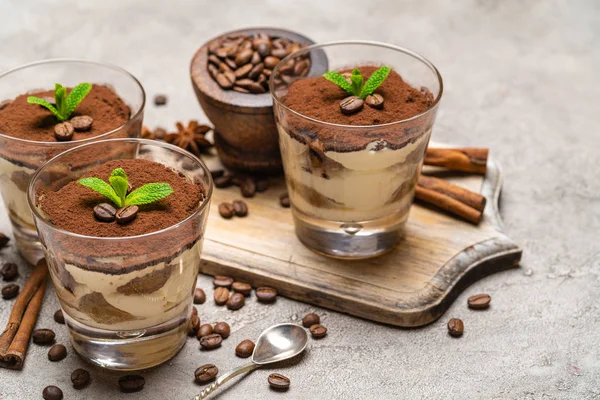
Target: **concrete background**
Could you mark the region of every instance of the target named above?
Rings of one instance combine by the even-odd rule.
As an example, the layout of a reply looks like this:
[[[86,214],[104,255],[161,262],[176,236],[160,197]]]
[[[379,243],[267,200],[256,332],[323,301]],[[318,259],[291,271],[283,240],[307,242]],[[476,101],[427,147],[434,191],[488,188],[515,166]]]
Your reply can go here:
[[[404,331],[316,308],[329,332],[327,339],[311,342],[309,350],[300,362],[277,369],[292,379],[292,389],[286,394],[271,392],[265,382],[270,370],[258,370],[225,390],[219,398],[228,399],[396,398],[413,399],[600,399],[600,260],[600,184],[600,123],[598,117],[600,90],[600,3],[596,1],[499,0],[429,1],[194,1],[106,0],[100,1],[0,0],[0,70],[48,57],[77,57],[110,62],[128,69],[142,81],[149,95],[167,93],[170,105],[159,109],[149,104],[145,116],[148,125],[171,126],[176,120],[205,119],[193,95],[188,75],[189,61],[197,46],[222,31],[250,25],[278,25],[303,32],[317,41],[358,38],[377,40],[410,47],[433,60],[445,79],[445,91],[433,139],[454,144],[490,147],[505,169],[505,183],[502,208],[506,232],[525,248],[522,268],[491,276],[470,287],[438,322],[421,329]],[[0,370],[0,399],[39,399],[44,386],[54,383],[63,389],[66,399],[99,398],[155,399],[190,398],[201,389],[192,382],[194,368],[211,361],[224,371],[242,363],[233,354],[234,346],[244,338],[256,338],[263,329],[275,323],[297,320],[315,307],[281,298],[272,306],[259,305],[253,300],[239,312],[231,313],[207,303],[201,310],[202,321],[228,320],[234,332],[219,351],[201,353],[193,339],[170,364],[143,373],[147,380],[146,389],[138,394],[120,395],[116,383],[119,375],[92,369],[93,384],[79,393],[70,388],[69,372],[85,364],[71,351],[67,359],[56,364],[48,362],[45,347],[31,346],[23,372]],[[56,329],[59,342],[67,343],[66,330],[51,319],[58,306],[53,290],[48,291],[38,326]],[[477,292],[491,293],[494,305],[485,313],[467,310],[466,297]],[[451,315],[464,319],[466,329],[461,340],[448,337],[445,325]],[[1,261],[18,261],[27,270],[12,248],[0,252]],[[6,321],[12,303],[0,301],[0,321]],[[0,231],[9,231],[5,213],[0,216]],[[209,278],[201,277],[199,285],[209,290]]]

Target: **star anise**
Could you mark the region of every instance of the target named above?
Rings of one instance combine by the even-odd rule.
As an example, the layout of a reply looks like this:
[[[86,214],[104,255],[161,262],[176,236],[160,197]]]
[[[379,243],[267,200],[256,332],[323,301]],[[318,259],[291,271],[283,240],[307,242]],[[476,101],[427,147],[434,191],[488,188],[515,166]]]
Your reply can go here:
[[[176,124],[178,131],[177,133],[169,133],[163,138],[166,142],[170,143],[190,152],[197,156],[199,156],[209,148],[213,147],[213,144],[207,140],[205,136],[212,128],[206,125],[199,125],[197,121],[193,120],[189,122],[186,128],[181,122],[177,122]]]

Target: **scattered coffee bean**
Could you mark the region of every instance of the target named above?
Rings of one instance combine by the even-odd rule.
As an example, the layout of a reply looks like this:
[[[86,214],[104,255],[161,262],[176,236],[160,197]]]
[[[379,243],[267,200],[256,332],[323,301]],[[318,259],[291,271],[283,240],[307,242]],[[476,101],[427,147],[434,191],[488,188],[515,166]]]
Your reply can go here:
[[[318,339],[323,337],[326,336],[327,332],[327,328],[320,324],[317,324],[310,326],[309,330],[313,338]]]
[[[222,337],[218,334],[209,334],[211,335],[203,336],[200,340],[200,345],[205,349],[214,349],[220,346],[221,346],[222,341]]]
[[[11,281],[18,277],[18,266],[14,263],[5,263],[2,268],[0,273],[2,276],[4,281]]]
[[[309,328],[314,325],[320,324],[320,316],[314,313],[309,313],[302,319],[302,323],[305,328]]]
[[[218,374],[218,368],[213,364],[205,364],[195,370],[194,374],[196,382],[203,384],[211,381],[215,379]]]
[[[288,389],[290,385],[290,379],[283,375],[278,373],[273,373],[268,376],[268,382],[270,386],[274,389],[283,391]]]
[[[214,291],[213,295],[215,303],[218,305],[225,305],[229,297],[229,291],[230,290],[225,287],[217,287]]]
[[[223,176],[225,172],[223,169],[219,169],[217,170],[211,170],[210,172],[213,179],[213,180],[215,179]]]
[[[214,183],[217,188],[226,188],[232,186],[233,182],[232,181],[232,176],[230,175],[222,175],[224,176],[217,177],[214,179]]]
[[[200,319],[198,315],[192,315],[189,320],[188,323],[188,336],[196,336],[198,331],[199,331],[200,325]]]
[[[343,99],[340,103],[340,108],[342,113],[346,115],[350,115],[355,113],[361,110],[365,102],[360,98],[356,96],[350,96]]]
[[[5,235],[2,233],[0,233],[0,249],[6,246],[10,239]]]
[[[228,337],[229,337],[231,330],[230,331],[230,326],[225,322],[217,322],[214,327],[213,332],[220,335],[224,339]]]
[[[59,311],[58,309],[54,314],[54,321],[60,324],[65,324],[65,320],[63,312],[60,308]]]
[[[268,188],[269,183],[268,179],[264,178],[265,179],[256,179],[255,184],[256,188],[256,192],[265,192]]]
[[[376,109],[382,109],[384,104],[384,97],[379,94],[371,94],[373,95],[368,95],[365,100],[365,103],[369,106]]]
[[[71,380],[72,384],[75,389],[81,389],[88,385],[90,381],[90,374],[87,370],[81,368],[74,370],[71,374]]]
[[[487,294],[477,294],[468,298],[468,304],[469,308],[479,310],[483,309],[487,309],[489,306],[491,301],[491,297]]]
[[[250,295],[252,288],[248,283],[241,282],[237,282],[237,281],[232,283],[232,289],[236,292],[240,293],[246,296]]]
[[[42,394],[44,400],[62,400],[63,398],[63,393],[61,389],[56,386],[50,386],[44,387]]]
[[[9,284],[5,286],[4,286],[1,291],[3,299],[7,299],[5,300],[11,299],[15,297],[19,294],[20,288],[18,285],[14,284]]]
[[[194,298],[193,303],[196,304],[204,304],[204,303],[206,299],[206,295],[203,289],[199,288],[196,288],[194,292]]]
[[[235,214],[235,210],[233,204],[224,202],[219,204],[218,209],[219,213],[223,218],[228,219],[232,218]]]
[[[199,339],[205,336],[211,335],[211,334],[215,333],[214,330],[213,326],[210,324],[202,324],[197,331],[197,338]]]
[[[248,213],[248,207],[244,201],[238,200],[234,200],[233,203],[234,214],[239,217],[245,217]]]
[[[196,307],[192,307],[192,315],[194,315],[198,316],[198,311]]]
[[[103,222],[111,222],[115,220],[117,211],[111,204],[107,203],[103,203],[96,205],[93,209],[94,215],[97,220]]]
[[[85,115],[83,116],[78,116],[74,117],[69,120],[70,124],[73,126],[74,130],[78,132],[82,132],[89,131],[91,128],[94,119],[89,116]]]
[[[68,122],[63,122],[56,125],[55,124],[54,131],[54,135],[56,140],[59,141],[69,141],[71,140],[74,133],[74,127]]]
[[[32,335],[32,339],[34,343],[44,345],[53,343],[55,338],[55,334],[52,330],[48,329],[38,329],[33,331]]]
[[[118,382],[121,392],[126,393],[130,393],[137,392],[142,390],[145,384],[145,380],[142,376],[138,375],[127,375],[119,378]]]
[[[228,276],[222,276],[219,275],[215,276],[212,282],[215,287],[223,287],[230,288],[233,282],[234,282],[233,278],[232,278]]]
[[[233,310],[237,310],[243,307],[245,303],[245,296],[241,293],[234,293],[228,300],[226,304],[228,309]]]
[[[67,350],[65,346],[61,344],[57,344],[53,346],[52,346],[48,352],[48,358],[49,360],[54,362],[63,360],[67,355]]]
[[[255,344],[250,340],[244,340],[238,344],[235,349],[235,354],[239,357],[243,358],[247,358],[251,356],[253,353],[255,346]]]
[[[115,215],[117,223],[123,225],[133,221],[136,217],[139,209],[138,206],[130,205],[131,206],[126,206],[118,210]]]
[[[256,192],[256,185],[253,179],[251,178],[247,178],[242,180],[240,184],[240,188],[242,196],[247,198],[254,197],[254,196]]]
[[[290,201],[288,193],[287,192],[280,195],[280,205],[285,208],[289,208],[290,206]]]
[[[449,334],[454,337],[461,337],[464,331],[464,325],[462,320],[455,318],[451,318],[448,322],[447,326]]]
[[[275,301],[277,296],[277,292],[275,289],[268,287],[260,287],[256,289],[256,296],[259,302],[266,303],[271,303]]]
[[[158,106],[162,106],[167,104],[167,96],[165,95],[159,94],[154,97],[154,104]]]

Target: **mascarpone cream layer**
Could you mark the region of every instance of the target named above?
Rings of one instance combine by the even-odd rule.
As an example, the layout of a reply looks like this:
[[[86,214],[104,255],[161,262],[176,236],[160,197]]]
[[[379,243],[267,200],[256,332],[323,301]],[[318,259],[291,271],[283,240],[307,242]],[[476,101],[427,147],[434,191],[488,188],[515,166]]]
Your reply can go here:
[[[23,222],[29,225],[34,229],[34,225],[33,216],[28,205],[26,192],[22,190],[10,179],[14,172],[20,172],[32,176],[36,171],[36,170],[17,165],[3,158],[0,158],[0,189],[6,206],[12,215],[17,217]]]

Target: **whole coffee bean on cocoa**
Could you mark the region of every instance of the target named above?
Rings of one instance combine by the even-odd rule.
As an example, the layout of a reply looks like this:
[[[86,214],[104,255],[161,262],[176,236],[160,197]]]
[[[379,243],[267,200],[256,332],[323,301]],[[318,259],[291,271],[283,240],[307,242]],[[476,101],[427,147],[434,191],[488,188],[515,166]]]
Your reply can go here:
[[[55,334],[52,330],[48,329],[37,329],[33,331],[32,335],[32,339],[35,344],[39,344],[44,345],[53,343],[55,338]]]
[[[62,400],[63,398],[63,393],[61,389],[56,386],[51,385],[44,388],[42,394],[44,400]]]
[[[233,310],[237,310],[243,307],[245,303],[245,297],[243,294],[239,293],[234,293],[228,300],[226,304],[228,309]]]
[[[107,203],[102,203],[97,205],[93,208],[93,212],[96,220],[103,222],[111,222],[115,220],[117,211],[111,204]]]
[[[327,332],[327,328],[322,325],[318,324],[314,324],[316,325],[312,325],[309,329],[311,334],[313,338],[318,339],[323,337],[326,336]]]
[[[455,318],[451,318],[448,322],[447,326],[449,334],[454,337],[461,337],[464,331],[464,325],[462,320]]]
[[[376,109],[382,109],[384,105],[384,97],[379,94],[371,94],[373,95],[368,95],[365,99],[365,103],[369,106]]]
[[[244,340],[238,344],[235,349],[235,354],[239,357],[243,358],[247,358],[251,356],[254,350],[255,346],[255,344],[250,340]]]
[[[6,246],[10,240],[5,234],[1,233],[0,234],[0,249]]]
[[[257,288],[255,293],[257,298],[259,302],[266,303],[271,303],[275,301],[277,296],[277,292],[275,289],[268,287],[261,287]]]
[[[194,375],[196,381],[203,384],[211,381],[217,377],[218,373],[218,368],[213,364],[205,364],[195,370]]]
[[[119,378],[118,382],[119,386],[121,392],[126,393],[130,393],[137,392],[142,390],[145,384],[145,380],[142,376],[138,375],[127,375]]]
[[[93,118],[89,116],[85,115],[81,116],[77,116],[70,119],[69,122],[73,127],[75,131],[79,132],[83,132],[88,131],[91,129],[93,122]]]
[[[154,100],[154,104],[158,106],[162,106],[167,104],[167,96],[162,94],[157,94],[159,95],[155,95]]]
[[[210,334],[212,335],[205,336],[200,339],[200,344],[204,349],[208,349],[208,350],[217,348],[221,345],[222,341],[222,337],[218,334]]]
[[[305,328],[309,328],[314,325],[319,324],[320,324],[320,316],[314,313],[309,313],[302,319],[302,323]]]
[[[216,275],[218,276],[215,276],[212,282],[215,287],[225,287],[230,288],[233,282],[234,282],[233,278],[232,278],[228,276]]]
[[[197,338],[199,339],[206,336],[210,335],[214,333],[214,329],[212,325],[210,324],[201,324],[197,332]]]
[[[213,328],[213,332],[220,335],[224,339],[230,336],[230,334],[231,330],[229,325],[225,322],[217,322]]]
[[[4,286],[1,291],[3,299],[7,299],[6,300],[14,298],[19,294],[20,287],[18,285],[14,284],[9,284],[5,286]]]
[[[200,318],[196,315],[192,315],[189,320],[188,323],[188,336],[196,336],[200,326]]]
[[[363,100],[357,96],[348,96],[340,102],[340,109],[343,114],[348,115],[354,114],[362,109],[364,104],[364,100]]]
[[[52,346],[48,352],[48,359],[51,361],[60,361],[67,357],[67,350],[65,346],[61,344],[57,344],[53,346]]]
[[[53,317],[55,321],[56,322],[60,324],[64,324],[65,322],[63,311],[60,309],[55,312]]]
[[[468,304],[469,308],[478,310],[487,309],[489,306],[491,301],[491,297],[487,294],[475,294],[477,295],[470,296],[468,299]]]
[[[290,200],[287,192],[280,195],[280,205],[285,208],[289,208],[290,206]]]
[[[18,274],[18,266],[14,263],[5,263],[2,268],[0,273],[2,276],[4,281],[11,281],[17,278]]]
[[[134,220],[137,216],[139,210],[138,206],[133,205],[129,205],[119,209],[115,215],[117,223],[122,225],[127,224]]]
[[[228,219],[232,218],[235,214],[235,210],[233,204],[224,202],[219,204],[218,208],[219,214],[220,214],[222,218]]]
[[[199,288],[196,288],[194,292],[194,296],[193,303],[196,304],[204,304],[204,303],[206,300],[206,295],[203,289]]]
[[[71,374],[71,380],[72,384],[75,389],[81,389],[88,385],[90,381],[90,374],[87,370],[80,368],[79,369],[75,369]]]
[[[214,183],[217,188],[225,188],[229,187],[233,185],[232,176],[230,175],[224,175],[214,179]]]
[[[232,289],[236,292],[240,293],[246,296],[250,295],[252,288],[248,283],[241,282],[237,282],[237,281],[232,283]]]
[[[69,141],[71,140],[74,133],[74,127],[68,122],[63,122],[55,125],[54,130],[54,136],[57,141]]]
[[[248,212],[248,207],[245,202],[244,202],[240,200],[234,200],[232,204],[233,206],[235,215],[239,217],[243,217],[247,216]]]
[[[229,290],[225,287],[217,287],[214,291],[213,296],[214,300],[217,305],[222,305],[226,304],[226,303],[229,298],[229,294],[230,294]]]
[[[283,391],[288,389],[290,385],[290,379],[283,375],[278,373],[273,373],[268,376],[268,382],[270,386],[274,389]]]

